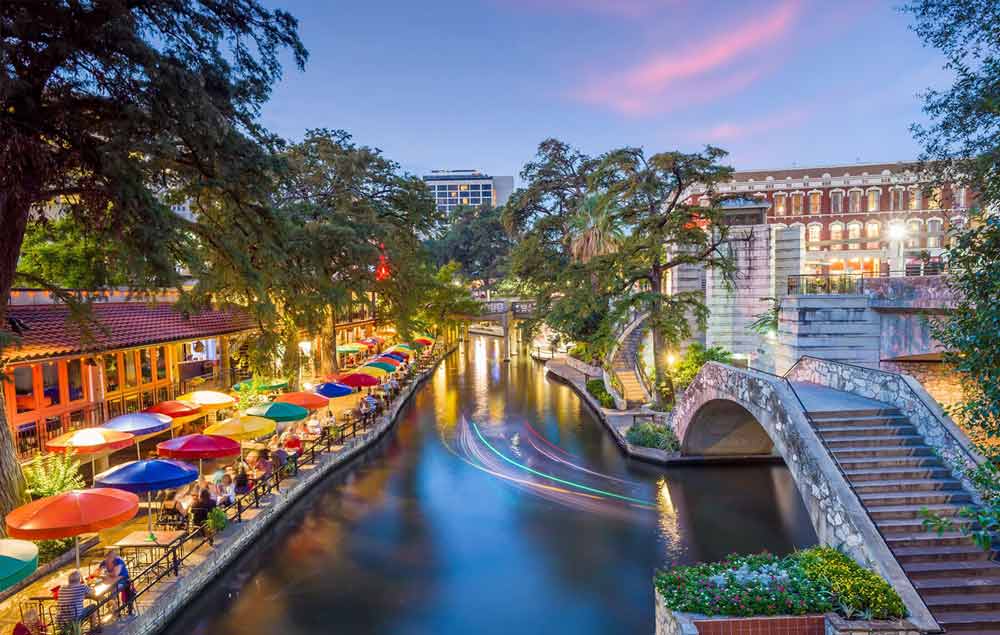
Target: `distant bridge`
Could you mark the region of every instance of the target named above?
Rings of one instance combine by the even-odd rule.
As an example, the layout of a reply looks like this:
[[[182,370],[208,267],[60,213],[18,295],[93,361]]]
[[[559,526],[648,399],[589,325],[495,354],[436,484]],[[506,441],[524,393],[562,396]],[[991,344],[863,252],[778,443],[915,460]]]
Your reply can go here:
[[[511,328],[517,319],[528,319],[534,316],[536,308],[536,302],[523,300],[516,298],[492,298],[481,303],[481,314],[462,316],[468,322],[488,321],[497,323],[503,328],[503,346],[502,357],[504,361],[510,361],[510,346]],[[468,338],[468,325],[466,325],[465,337]]]

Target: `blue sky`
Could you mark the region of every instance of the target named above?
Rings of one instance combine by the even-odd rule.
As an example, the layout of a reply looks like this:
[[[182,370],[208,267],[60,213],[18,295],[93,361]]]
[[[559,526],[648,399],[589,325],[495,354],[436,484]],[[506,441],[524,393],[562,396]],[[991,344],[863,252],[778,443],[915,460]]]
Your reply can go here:
[[[709,142],[727,149],[737,169],[909,159],[919,153],[908,126],[921,118],[919,92],[948,83],[939,53],[921,45],[894,1],[870,0],[472,0],[372,1],[266,0],[269,5],[287,9],[300,20],[300,35],[311,54],[304,73],[289,66],[262,115],[265,125],[293,141],[309,127],[345,128],[361,143],[378,147],[409,171],[420,174],[435,168],[479,168],[493,174],[517,174],[543,138],[554,136],[594,154],[621,145],[639,145],[651,152],[674,149],[694,150]]]

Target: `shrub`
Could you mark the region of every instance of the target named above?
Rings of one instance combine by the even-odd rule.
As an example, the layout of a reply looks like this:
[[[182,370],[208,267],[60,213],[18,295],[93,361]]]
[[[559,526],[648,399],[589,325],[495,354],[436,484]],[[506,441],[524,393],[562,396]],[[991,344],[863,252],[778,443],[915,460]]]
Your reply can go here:
[[[79,471],[80,463],[72,453],[63,454],[55,453],[50,453],[37,457],[24,465],[22,469],[26,483],[26,492],[34,499],[41,498],[58,494],[75,489],[80,489],[86,486],[85,482]]]
[[[706,348],[698,342],[693,342],[688,347],[673,374],[673,380],[676,388],[683,389],[689,385],[705,363],[712,361],[728,364],[732,363],[732,353],[720,347],[714,347]]]
[[[216,506],[209,511],[206,520],[206,524],[210,530],[217,533],[225,529],[228,523],[228,519],[223,509]]]
[[[605,408],[615,408],[615,403],[614,399],[612,396],[606,389],[602,380],[600,379],[594,379],[588,381],[586,384],[587,391]]]
[[[847,556],[829,547],[816,547],[781,558],[768,554],[729,557],[721,562],[679,567],[657,573],[654,583],[669,609],[711,615],[750,616],[765,615],[798,615],[835,610],[847,618],[859,616],[872,619],[885,619],[905,617],[906,609],[897,593],[877,574],[860,566]]]
[[[672,452],[679,450],[679,441],[671,428],[663,424],[646,422],[633,425],[627,430],[626,439],[630,444],[642,447],[654,448]]]

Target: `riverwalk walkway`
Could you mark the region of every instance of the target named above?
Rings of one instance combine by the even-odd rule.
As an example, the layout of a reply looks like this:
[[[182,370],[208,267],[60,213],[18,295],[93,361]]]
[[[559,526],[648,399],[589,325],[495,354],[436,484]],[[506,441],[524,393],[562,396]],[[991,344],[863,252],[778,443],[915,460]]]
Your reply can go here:
[[[196,532],[188,533],[162,550],[162,566],[135,567],[130,571],[138,591],[135,614],[116,619],[109,603],[102,632],[109,635],[128,634],[152,634],[165,627],[169,621],[228,565],[238,557],[275,521],[296,501],[326,476],[364,452],[393,426],[401,409],[445,357],[453,351],[453,347],[436,351],[432,357],[423,361],[421,368],[375,421],[349,439],[317,443],[307,448],[301,457],[297,471],[266,483],[256,491],[242,497],[240,506],[226,510],[231,519],[226,529],[216,534],[210,544]],[[0,632],[10,632],[22,616],[22,608],[40,606],[33,598],[52,598],[52,589],[66,579],[75,565],[70,559],[0,603]],[[135,532],[147,533],[146,515],[140,511],[140,515],[127,523],[87,538],[86,544],[92,547],[81,561],[83,575],[103,557],[104,548]]]

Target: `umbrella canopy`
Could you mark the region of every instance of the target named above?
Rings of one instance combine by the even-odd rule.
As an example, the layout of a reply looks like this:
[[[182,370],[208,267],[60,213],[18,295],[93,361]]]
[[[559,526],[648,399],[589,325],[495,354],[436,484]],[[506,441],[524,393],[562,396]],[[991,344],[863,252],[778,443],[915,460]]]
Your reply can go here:
[[[282,394],[275,398],[275,402],[282,403],[287,403],[311,410],[319,409],[328,406],[329,400],[328,398],[315,393],[305,392],[294,392]]]
[[[393,349],[399,349],[407,351],[411,351],[415,349],[413,346],[409,344],[402,343],[394,346]]]
[[[94,532],[117,525],[135,516],[138,509],[138,497],[133,493],[111,488],[96,488],[81,490],[74,490],[36,500],[13,510],[5,517],[9,537],[31,540],[50,540],[77,536],[83,533]]]
[[[355,369],[354,373],[362,373],[370,375],[374,377],[382,377],[388,374],[388,372],[380,368],[369,365],[365,365]]]
[[[358,341],[371,345],[377,345],[381,344],[384,340],[382,338],[374,336],[369,336]]]
[[[383,361],[376,360],[368,363],[362,368],[377,368],[389,373],[395,372],[397,370],[397,366]]]
[[[95,486],[118,489],[136,493],[143,493],[165,489],[172,489],[197,480],[198,476],[197,468],[181,461],[165,459],[148,459],[121,464],[96,476]]]
[[[238,442],[224,436],[208,434],[191,434],[182,436],[162,442],[157,445],[157,453],[161,456],[182,459],[208,459],[241,455],[241,447]]]
[[[187,402],[198,406],[205,410],[215,410],[230,406],[235,403],[235,399],[229,395],[216,391],[203,390],[201,391],[193,391],[177,397],[177,401]]]
[[[239,390],[246,386],[250,386],[252,382],[257,381],[260,389],[267,391],[274,391],[286,388],[288,384],[287,380],[279,378],[275,378],[271,379],[244,380],[233,385],[233,390]]]
[[[200,416],[201,412],[201,407],[195,404],[172,400],[161,402],[144,410],[143,412],[157,414],[162,414],[175,419]]]
[[[383,353],[381,357],[387,358],[394,359],[400,362],[405,362],[409,355],[401,351],[392,351],[390,352]]]
[[[362,373],[352,373],[342,377],[340,383],[354,388],[370,386],[374,386],[379,384],[379,380],[375,377],[371,375]]]
[[[434,340],[426,336],[420,336],[416,338],[415,337],[414,342],[423,345],[432,345],[434,342]]]
[[[164,414],[148,413],[130,413],[115,417],[104,423],[103,428],[131,434],[135,436],[142,436],[167,430],[172,424],[172,418]]]
[[[367,349],[367,345],[353,344],[345,344],[341,345],[337,345],[337,353],[357,353]]]
[[[395,368],[401,365],[401,361],[393,357],[383,355],[376,358],[375,362],[383,363],[391,365]]]
[[[86,428],[66,433],[48,441],[46,447],[49,451],[65,453],[72,452],[79,454],[97,454],[107,451],[117,450],[133,444],[133,434],[100,428]]]
[[[360,340],[354,343],[363,348],[361,349],[366,351],[378,345],[374,342],[369,342],[364,340]]]
[[[336,382],[327,382],[316,386],[315,391],[318,394],[328,398],[334,398],[346,396],[352,394],[354,391],[352,387]]]
[[[276,429],[276,424],[274,420],[258,416],[243,415],[245,416],[234,417],[222,422],[206,427],[204,431],[206,435],[218,435],[239,441],[253,439],[272,434]]]
[[[37,569],[38,561],[38,547],[30,541],[11,539],[0,539],[0,590],[6,589],[16,584],[27,577]]]
[[[295,421],[303,419],[308,416],[308,411],[304,408],[290,403],[278,402],[271,402],[247,409],[247,414],[259,417],[264,417],[271,420],[281,422]]]

